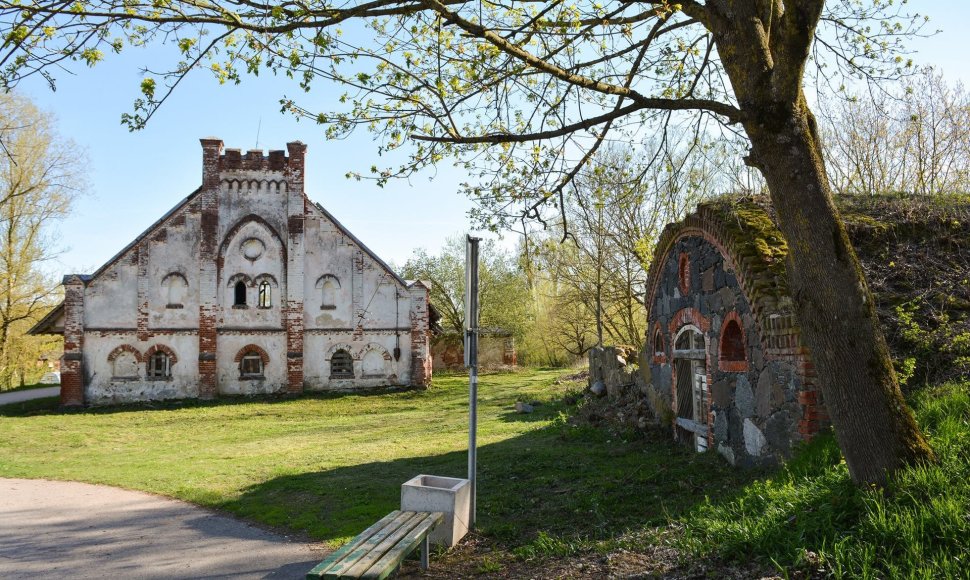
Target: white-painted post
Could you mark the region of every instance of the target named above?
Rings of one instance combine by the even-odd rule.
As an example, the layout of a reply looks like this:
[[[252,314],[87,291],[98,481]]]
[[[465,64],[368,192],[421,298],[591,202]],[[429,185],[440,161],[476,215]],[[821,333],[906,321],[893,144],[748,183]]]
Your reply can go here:
[[[465,364],[470,370],[469,442],[468,453],[468,477],[470,484],[469,529],[474,529],[476,521],[477,499],[477,399],[478,377],[478,316],[479,312],[478,271],[479,243],[481,239],[466,235],[465,291],[465,335],[464,352]]]

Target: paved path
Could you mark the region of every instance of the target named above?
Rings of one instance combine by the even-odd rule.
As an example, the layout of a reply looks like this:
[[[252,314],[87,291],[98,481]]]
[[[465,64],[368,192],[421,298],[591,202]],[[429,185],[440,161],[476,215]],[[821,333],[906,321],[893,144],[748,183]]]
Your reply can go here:
[[[6,580],[62,577],[76,579],[136,578],[140,579],[254,578],[299,579],[326,555],[319,547],[290,541],[228,517],[219,516],[196,506],[143,493],[80,483],[38,480],[0,479],[0,577]]]
[[[12,404],[34,399],[58,396],[60,392],[60,386],[49,387],[2,393],[0,393],[0,405]]]

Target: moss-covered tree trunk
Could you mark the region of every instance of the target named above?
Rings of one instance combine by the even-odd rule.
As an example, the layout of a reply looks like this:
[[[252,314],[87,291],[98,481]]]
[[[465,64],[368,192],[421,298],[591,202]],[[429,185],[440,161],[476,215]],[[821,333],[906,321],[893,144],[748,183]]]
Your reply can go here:
[[[766,179],[781,230],[789,246],[788,276],[802,337],[812,354],[824,400],[853,481],[860,484],[884,484],[887,476],[900,467],[934,458],[903,398],[861,267],[833,202],[814,119],[803,95],[802,81],[824,0],[793,0],[785,3],[726,0],[707,3],[703,16],[712,33],[742,114],[741,122],[753,145],[748,162],[758,168]]]
[[[906,405],[896,379],[886,342],[879,328],[875,306],[856,255],[832,199],[810,111],[801,97],[795,107],[764,116],[747,129],[753,143],[752,158],[767,180],[781,230],[789,243],[789,278],[802,337],[810,349],[818,374],[824,401],[836,430],[836,435],[854,481],[861,484],[883,484],[887,475],[904,465],[931,459],[933,455]]]

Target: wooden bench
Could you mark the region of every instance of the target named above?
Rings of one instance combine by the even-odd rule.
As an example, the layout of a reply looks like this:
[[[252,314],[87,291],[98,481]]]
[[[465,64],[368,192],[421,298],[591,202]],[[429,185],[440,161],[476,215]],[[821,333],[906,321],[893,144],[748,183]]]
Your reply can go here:
[[[440,512],[419,512],[395,510],[357,536],[350,542],[336,551],[306,574],[307,580],[346,578],[384,579],[396,570],[407,556],[417,548],[421,547],[421,567],[426,570],[428,566],[428,534],[443,521],[444,514]]]

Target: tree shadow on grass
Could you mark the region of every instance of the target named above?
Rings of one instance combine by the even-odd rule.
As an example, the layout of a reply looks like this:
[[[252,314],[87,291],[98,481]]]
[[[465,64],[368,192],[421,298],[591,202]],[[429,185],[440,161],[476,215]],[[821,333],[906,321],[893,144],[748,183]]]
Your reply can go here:
[[[550,535],[594,540],[611,538],[629,529],[664,522],[703,500],[705,495],[728,492],[754,477],[754,473],[735,471],[713,454],[696,455],[670,443],[612,440],[606,432],[556,423],[513,438],[479,447],[478,458],[478,529],[485,535],[511,547],[532,541],[540,531]],[[299,530],[320,541],[340,541],[351,537],[399,506],[400,485],[420,473],[465,478],[468,454],[462,451],[429,456],[368,463],[322,471],[282,476],[251,486],[236,498],[215,507],[267,524]]]
[[[159,411],[239,405],[268,404],[282,404],[305,400],[331,400],[349,397],[372,397],[394,395],[401,395],[415,398],[425,396],[428,391],[407,387],[382,387],[356,392],[307,392],[299,395],[273,394],[243,395],[220,395],[217,399],[206,400],[187,398],[117,404],[91,407],[61,407],[58,396],[0,405],[0,417],[15,417],[49,415],[106,415],[118,413]]]

